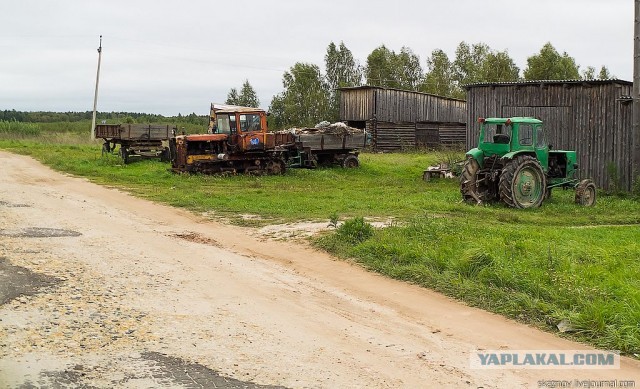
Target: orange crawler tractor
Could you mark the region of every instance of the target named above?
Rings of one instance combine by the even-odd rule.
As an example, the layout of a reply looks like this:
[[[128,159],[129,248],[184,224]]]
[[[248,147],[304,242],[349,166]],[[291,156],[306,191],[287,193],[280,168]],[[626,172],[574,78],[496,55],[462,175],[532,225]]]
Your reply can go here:
[[[254,108],[235,107],[228,109],[215,109],[210,127],[211,134],[179,135],[169,140],[172,159],[172,170],[179,172],[197,172],[210,174],[227,172],[236,173],[251,172],[273,174],[282,174],[285,170],[285,149],[275,145],[287,143],[284,135],[276,134],[267,132],[266,114],[264,110]]]
[[[212,105],[209,134],[185,135],[174,136],[169,140],[172,168],[173,172],[195,172],[208,174],[233,173],[282,174],[287,167],[304,167],[311,168],[324,164],[339,164],[350,169],[359,166],[358,156],[360,148],[366,145],[366,132],[350,133],[346,128],[334,133],[312,129],[311,133],[280,132],[276,133],[268,132],[267,125],[267,113],[263,110],[256,108],[229,106],[216,107]]]

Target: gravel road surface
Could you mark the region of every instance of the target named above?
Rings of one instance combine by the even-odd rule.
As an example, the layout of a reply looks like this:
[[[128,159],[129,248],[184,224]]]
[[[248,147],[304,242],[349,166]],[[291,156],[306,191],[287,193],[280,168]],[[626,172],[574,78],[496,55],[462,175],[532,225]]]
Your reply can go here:
[[[77,178],[57,173],[29,158],[0,151],[0,359],[0,387],[19,388],[45,387],[126,388],[172,387],[273,388],[490,388],[537,387],[551,380],[580,380],[634,380],[640,386],[640,362],[622,357],[620,369],[596,370],[470,369],[470,354],[479,350],[556,350],[591,349],[581,345],[460,303],[425,289],[382,277],[308,247],[304,243],[276,241],[260,235],[256,229],[229,226],[186,211],[160,205]]]

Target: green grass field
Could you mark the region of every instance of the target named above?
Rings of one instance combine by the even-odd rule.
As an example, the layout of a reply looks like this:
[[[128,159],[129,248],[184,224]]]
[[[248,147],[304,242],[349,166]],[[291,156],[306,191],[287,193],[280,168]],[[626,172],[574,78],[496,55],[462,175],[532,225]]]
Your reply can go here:
[[[94,182],[124,189],[138,196],[242,224],[249,223],[238,215],[251,214],[262,217],[250,223],[260,225],[301,220],[329,220],[333,215],[349,221],[335,231],[313,239],[312,243],[338,256],[351,259],[374,271],[436,290],[476,306],[555,332],[555,325],[563,319],[570,320],[575,331],[564,335],[607,349],[616,349],[637,357],[640,350],[640,202],[629,196],[600,196],[595,207],[585,208],[573,204],[573,191],[555,190],[552,199],[538,209],[516,210],[499,205],[471,206],[461,203],[458,182],[454,180],[421,181],[422,169],[446,156],[435,153],[361,154],[361,169],[347,170],[336,168],[309,170],[290,170],[283,176],[227,176],[174,175],[168,171],[168,164],[148,160],[122,165],[116,156],[101,157],[100,143],[89,144],[84,136],[60,134],[37,138],[4,136],[0,131],[0,148],[32,156],[55,169],[85,177]],[[389,227],[372,230],[362,218],[393,219]]]

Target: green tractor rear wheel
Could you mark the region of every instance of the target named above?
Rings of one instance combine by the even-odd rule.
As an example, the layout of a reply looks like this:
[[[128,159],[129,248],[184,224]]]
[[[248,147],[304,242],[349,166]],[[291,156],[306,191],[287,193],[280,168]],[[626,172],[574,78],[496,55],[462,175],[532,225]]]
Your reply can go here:
[[[471,204],[480,204],[491,199],[488,198],[488,185],[484,182],[478,179],[478,172],[480,168],[479,164],[473,157],[469,157],[465,162],[460,177],[460,189],[464,202]]]
[[[525,155],[520,155],[508,162],[502,170],[499,183],[499,187],[500,199],[509,206],[519,208],[526,208],[539,207],[545,198],[546,184],[546,177],[540,164],[535,158]]]

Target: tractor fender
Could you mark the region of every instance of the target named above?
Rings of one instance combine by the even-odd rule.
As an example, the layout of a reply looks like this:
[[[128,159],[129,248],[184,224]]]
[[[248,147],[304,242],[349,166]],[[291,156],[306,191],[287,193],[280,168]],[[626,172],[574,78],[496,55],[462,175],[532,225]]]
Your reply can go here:
[[[480,168],[484,167],[483,166],[484,158],[484,152],[478,148],[474,148],[466,152],[466,158],[471,157],[475,159],[478,163]]]
[[[509,160],[513,159],[517,156],[522,155],[527,155],[531,156],[535,158],[536,156],[534,152],[526,151],[513,151],[515,152],[511,152],[504,155],[502,157],[503,160]]]

